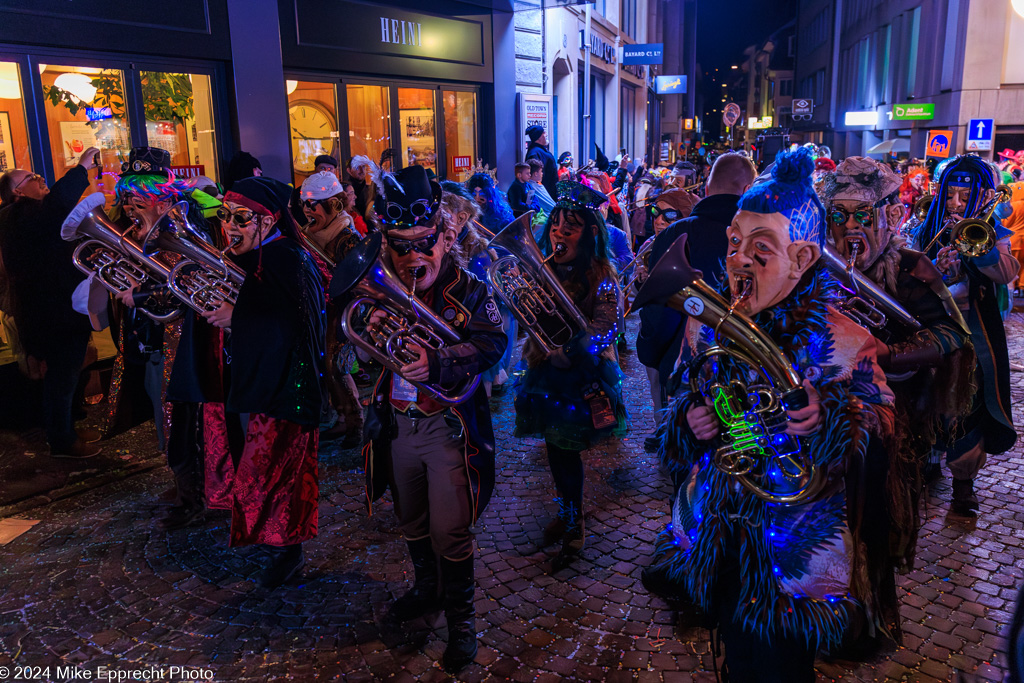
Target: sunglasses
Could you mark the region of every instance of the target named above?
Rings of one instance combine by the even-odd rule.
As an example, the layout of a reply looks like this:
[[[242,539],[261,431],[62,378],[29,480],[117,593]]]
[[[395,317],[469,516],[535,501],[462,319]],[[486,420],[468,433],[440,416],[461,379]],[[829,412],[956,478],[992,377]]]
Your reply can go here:
[[[681,212],[673,209],[661,209],[656,206],[651,208],[651,217],[656,218],[662,216],[670,223],[681,218]]]
[[[834,208],[831,212],[829,217],[832,223],[836,225],[844,225],[852,215],[855,222],[862,226],[866,227],[871,225],[873,221],[873,213],[871,210],[861,209],[851,213],[839,208]]]
[[[308,200],[304,200],[302,203],[302,207],[310,211],[315,211],[316,208],[321,205],[328,201],[327,199],[312,199]]]
[[[432,206],[428,200],[422,199],[412,202],[408,208],[408,213],[417,219],[421,219],[430,215]],[[385,210],[385,214],[391,221],[398,221],[403,218],[406,210],[403,206],[395,203],[387,203]]]
[[[430,235],[411,240],[392,237],[387,238],[389,247],[399,256],[404,256],[413,251],[429,256],[431,255],[432,249],[439,239],[440,235],[440,230],[436,230]]]
[[[233,212],[223,207],[217,209],[216,215],[219,220],[223,222],[233,222],[238,226],[245,226],[252,222],[256,218],[257,214],[253,211],[244,209]]]

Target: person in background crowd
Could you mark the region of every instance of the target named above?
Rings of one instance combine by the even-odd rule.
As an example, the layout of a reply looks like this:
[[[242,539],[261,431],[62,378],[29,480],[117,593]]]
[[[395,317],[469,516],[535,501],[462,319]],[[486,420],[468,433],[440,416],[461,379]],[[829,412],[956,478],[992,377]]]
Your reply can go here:
[[[529,191],[527,185],[530,178],[530,166],[526,163],[516,163],[514,168],[515,178],[509,187],[507,194],[508,202],[515,218],[519,217],[531,209]]]
[[[324,373],[325,299],[321,276],[313,260],[299,242],[298,230],[277,187],[261,178],[239,180],[225,196],[220,226],[229,238],[241,240],[228,252],[246,274],[234,306],[228,303],[202,316],[214,326],[231,331],[227,350],[231,360],[231,382],[225,411],[239,419],[246,438],[231,451],[236,467],[232,496],[231,546],[263,544],[273,558],[258,578],[261,585],[272,589],[293,578],[305,563],[301,544],[317,535],[318,511],[317,451],[319,422],[325,398]]]
[[[343,208],[352,218],[354,227],[361,237],[365,237],[368,233],[368,226],[363,216],[358,212],[355,189],[353,183],[345,181],[341,183],[343,190]]]
[[[245,178],[262,176],[262,168],[260,162],[252,155],[247,152],[239,151],[232,158],[229,162],[223,181],[225,191],[230,190],[236,181]]]
[[[684,160],[675,163],[671,171],[664,181],[664,187],[666,190],[678,188],[685,188],[693,184],[695,181],[697,171],[693,164]]]
[[[566,151],[560,154],[557,161],[558,166],[557,173],[558,180],[562,180],[573,173],[573,169],[574,159],[571,153]]]
[[[481,172],[473,175],[467,183],[467,188],[472,194],[475,200],[481,208],[480,222],[487,231],[494,235],[514,220],[513,212],[505,198],[489,174]]]
[[[391,615],[402,622],[444,609],[448,630],[448,642],[443,657],[444,668],[454,674],[473,661],[477,653],[473,535],[470,529],[485,509],[495,484],[494,437],[486,391],[481,383],[466,400],[451,406],[442,405],[413,382],[449,389],[497,364],[505,349],[506,339],[498,309],[485,284],[465,271],[455,232],[443,219],[441,209],[442,191],[421,166],[412,166],[382,178],[383,192],[378,197],[377,214],[386,242],[381,256],[405,286],[458,332],[461,342],[436,350],[410,346],[419,359],[403,367],[400,374],[385,369],[375,388],[366,423],[366,490],[368,507],[390,488],[401,532],[405,538],[414,567],[415,585],[392,606]],[[377,308],[368,316],[371,329],[386,314]]]
[[[637,265],[644,270],[639,281],[646,280],[646,273],[655,266],[671,245],[682,235],[688,235],[687,252],[691,265],[702,272],[706,282],[715,283],[723,282],[723,265],[727,250],[726,231],[736,213],[739,198],[753,183],[756,173],[753,163],[742,154],[728,153],[720,156],[713,167],[706,186],[706,196],[694,206],[689,216],[673,222],[653,238],[647,266]],[[686,321],[680,311],[651,303],[640,311],[641,325],[637,340],[637,357],[647,370],[654,409],[660,411],[667,407],[667,387],[669,378],[682,345]],[[657,448],[658,438],[653,434],[645,439],[645,449],[652,453]],[[678,190],[672,190],[658,197],[670,197],[663,205],[669,206]]]
[[[92,329],[89,318],[72,309],[72,293],[84,277],[71,262],[74,247],[61,239],[61,224],[89,186],[89,172],[97,166],[99,150],[89,147],[82,154],[78,165],[72,168],[50,189],[41,175],[16,168],[0,176],[0,249],[9,283],[13,316],[27,360],[30,378],[43,380],[43,423],[52,457],[87,458],[99,454],[99,433],[92,430],[76,432],[73,418],[74,396]]]
[[[380,168],[366,156],[356,155],[349,162],[347,171],[355,193],[355,202],[356,212],[360,214],[368,226],[374,224],[374,215],[373,208],[377,190],[375,180]]]
[[[530,178],[527,184],[529,190],[532,194],[533,199],[536,210],[543,212],[545,216],[553,209],[555,202],[542,182],[543,174],[543,164],[539,159],[534,158],[527,160],[530,167]]]
[[[566,347],[547,354],[530,338],[522,353],[528,367],[516,398],[516,436],[543,436],[557,495],[558,515],[544,531],[544,547],[561,541],[561,547],[551,566],[555,572],[570,565],[584,548],[585,532],[583,503],[584,471],[581,453],[605,436],[624,434],[628,417],[622,395],[621,376],[612,347],[617,335],[619,296],[618,278],[608,256],[607,232],[598,207],[608,198],[586,185],[572,181],[559,181],[556,207],[547,220],[539,247],[552,254],[553,272],[589,324]]]
[[[542,183],[553,198],[556,193],[556,186],[559,176],[558,167],[554,157],[548,149],[548,141],[546,131],[540,125],[530,125],[525,132],[530,141],[528,144],[525,159],[539,159],[543,164],[543,170]]]
[[[975,376],[977,387],[972,414],[958,423],[952,443],[946,445],[946,461],[953,478],[953,498],[951,509],[958,514],[973,516],[980,507],[973,486],[975,477],[985,463],[988,453],[1003,453],[1015,444],[1017,437],[1013,424],[1010,400],[1009,358],[1004,326],[999,309],[998,287],[1015,281],[1020,265],[1010,252],[1010,232],[995,221],[995,243],[987,253],[973,257],[962,255],[949,242],[949,223],[976,216],[981,208],[995,196],[996,170],[977,155],[961,155],[949,161],[940,169],[938,190],[926,218],[913,234],[913,245],[919,250],[924,251],[940,271],[968,325],[978,362]]]
[[[314,161],[315,173],[328,172],[333,174],[337,177],[339,174],[339,169],[337,160],[333,157],[329,155],[324,154],[316,157]]]

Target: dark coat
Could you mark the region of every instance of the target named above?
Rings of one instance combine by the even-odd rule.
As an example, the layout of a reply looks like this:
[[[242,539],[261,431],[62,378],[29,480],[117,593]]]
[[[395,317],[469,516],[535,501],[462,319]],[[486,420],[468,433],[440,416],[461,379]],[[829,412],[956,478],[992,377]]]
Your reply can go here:
[[[547,147],[536,142],[532,142],[528,145],[525,157],[526,161],[534,158],[540,160],[543,164],[543,170],[542,183],[552,197],[557,199],[558,166],[555,157],[548,151]]]
[[[518,217],[530,210],[528,203],[528,192],[525,184],[516,178],[509,187],[507,194],[508,203],[512,210],[515,217]]]
[[[62,223],[89,186],[86,168],[77,165],[55,183],[43,200],[21,198],[0,209],[0,250],[10,282],[13,308],[12,313],[26,354],[43,359],[54,354],[63,354],[69,332],[91,330],[89,319],[72,308],[72,293],[85,276],[71,262],[76,245],[62,240],[60,233]]]
[[[713,285],[724,276],[723,264],[727,249],[726,230],[737,210],[739,195],[719,194],[704,198],[695,205],[690,216],[671,224],[656,237],[651,250],[649,269],[653,267],[677,238],[684,234],[688,234],[687,251],[691,266],[703,272],[703,279]],[[680,350],[685,327],[685,316],[673,309],[653,304],[644,307],[640,312],[641,327],[637,340],[637,357],[645,366],[658,369],[661,383],[665,387]]]
[[[232,315],[230,341],[228,345],[231,379],[226,410],[237,413],[260,413],[302,425],[314,426],[319,424],[326,395],[324,354],[325,336],[325,297],[320,274],[308,253],[296,241],[281,237],[234,259],[246,272]]]
[[[428,351],[429,373],[428,384],[453,386],[465,378],[478,375],[495,365],[503,355],[508,342],[497,306],[488,293],[487,286],[471,274],[455,266],[439,275],[433,289],[435,296],[429,307],[457,330],[465,342],[436,352]],[[482,382],[469,399],[446,410],[446,417],[450,423],[460,425],[465,441],[465,461],[470,483],[474,521],[483,512],[493,491],[495,480],[495,443],[488,398]],[[367,508],[385,493],[391,479],[390,448],[396,429],[395,415],[388,394],[393,372],[385,369],[374,388],[373,400],[368,409],[364,429]]]

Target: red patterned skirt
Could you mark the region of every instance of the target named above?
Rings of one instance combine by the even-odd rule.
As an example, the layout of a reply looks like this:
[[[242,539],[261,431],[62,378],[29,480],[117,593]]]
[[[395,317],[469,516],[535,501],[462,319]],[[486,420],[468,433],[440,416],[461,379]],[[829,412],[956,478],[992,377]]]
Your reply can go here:
[[[203,413],[202,417],[204,452],[205,494],[208,508],[228,510],[232,510],[232,487],[235,474],[235,470],[230,451],[223,403],[204,403],[202,407]]]
[[[244,449],[232,486],[232,517],[230,546],[258,544],[284,546],[309,540],[316,536],[318,523],[318,471],[317,467],[318,433],[316,426],[304,426],[252,412],[249,420]]]

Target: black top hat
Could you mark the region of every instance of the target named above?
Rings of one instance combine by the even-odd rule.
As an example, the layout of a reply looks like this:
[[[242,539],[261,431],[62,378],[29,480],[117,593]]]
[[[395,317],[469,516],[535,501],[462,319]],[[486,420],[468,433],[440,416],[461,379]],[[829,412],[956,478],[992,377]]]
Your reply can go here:
[[[438,183],[430,179],[425,168],[419,165],[413,165],[402,169],[395,174],[383,172],[381,180],[384,192],[377,195],[374,208],[383,230],[404,229],[431,224],[440,206],[442,191]]]
[[[122,164],[122,176],[129,175],[160,175],[165,176],[170,176],[171,156],[169,151],[156,147],[133,147],[130,152],[128,160]]]

